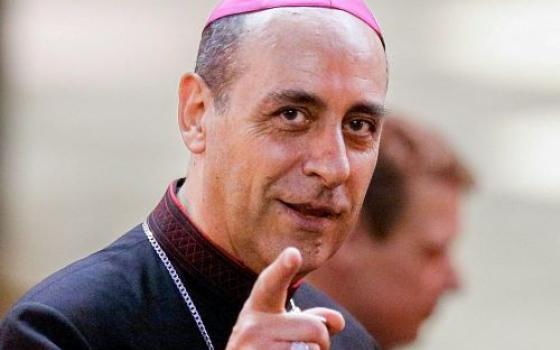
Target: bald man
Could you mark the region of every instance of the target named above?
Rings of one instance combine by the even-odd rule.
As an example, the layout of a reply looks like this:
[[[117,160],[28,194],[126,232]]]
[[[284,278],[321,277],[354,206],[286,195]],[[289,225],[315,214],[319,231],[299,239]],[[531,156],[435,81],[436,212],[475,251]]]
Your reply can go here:
[[[225,0],[214,10],[202,35],[195,73],[185,74],[180,81],[178,118],[181,137],[191,154],[186,178],[173,182],[149,218],[107,248],[60,271],[39,284],[14,306],[0,327],[0,347],[12,349],[330,349],[373,349],[376,343],[361,326],[326,297],[301,282],[303,277],[323,264],[338,249],[357,220],[377,157],[387,85],[387,66],[380,28],[362,0],[326,1],[320,0]],[[158,171],[147,166],[145,171]]]
[[[309,277],[311,282],[325,291],[360,320],[377,340],[383,349],[391,349],[398,345],[406,344],[416,339],[420,326],[434,311],[438,301],[445,293],[456,290],[459,286],[459,278],[451,254],[452,245],[460,231],[459,211],[462,197],[473,184],[473,177],[447,144],[440,136],[416,122],[409,121],[396,116],[389,116],[385,122],[378,163],[370,186],[368,190],[359,223],[347,241],[335,256]]]

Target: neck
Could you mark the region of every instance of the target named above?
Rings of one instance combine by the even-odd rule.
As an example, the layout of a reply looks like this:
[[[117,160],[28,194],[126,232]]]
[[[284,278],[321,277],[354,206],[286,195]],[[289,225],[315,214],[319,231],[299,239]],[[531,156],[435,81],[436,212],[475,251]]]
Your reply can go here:
[[[181,187],[178,190],[177,196],[179,200],[184,207],[186,211],[186,214],[192,219],[194,219],[193,209],[190,204],[190,202],[185,198],[189,197],[189,194],[187,194],[187,188],[192,187],[190,186],[189,185],[189,179],[190,178],[186,177],[185,181]]]
[[[184,207],[189,218],[203,235],[213,244],[223,250],[233,258],[241,262],[229,243],[227,237],[223,234],[224,228],[218,227],[215,219],[205,206],[206,200],[204,193],[203,181],[197,181],[197,177],[193,174],[188,174],[184,183],[179,189],[177,195],[179,200]]]

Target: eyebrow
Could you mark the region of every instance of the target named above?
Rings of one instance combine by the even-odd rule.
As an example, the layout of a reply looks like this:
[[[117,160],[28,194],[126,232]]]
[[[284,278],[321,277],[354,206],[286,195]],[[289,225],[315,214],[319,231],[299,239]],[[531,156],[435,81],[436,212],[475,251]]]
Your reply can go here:
[[[327,108],[327,103],[322,99],[316,95],[303,90],[293,89],[286,89],[288,90],[275,91],[268,94],[263,100],[263,105],[270,103],[291,103],[311,106],[322,110]],[[388,112],[382,104],[371,102],[358,102],[350,107],[346,114],[357,113],[371,115],[371,116],[380,118],[385,116]]]
[[[263,100],[263,104],[274,103],[291,103],[312,106],[318,109],[326,109],[327,103],[317,96],[311,93],[301,90],[288,89],[288,90],[275,91],[268,94]]]
[[[365,114],[369,115],[373,117],[381,118],[387,116],[388,112],[383,105],[376,103],[366,102],[364,103],[358,103],[354,105],[349,109],[348,114]]]

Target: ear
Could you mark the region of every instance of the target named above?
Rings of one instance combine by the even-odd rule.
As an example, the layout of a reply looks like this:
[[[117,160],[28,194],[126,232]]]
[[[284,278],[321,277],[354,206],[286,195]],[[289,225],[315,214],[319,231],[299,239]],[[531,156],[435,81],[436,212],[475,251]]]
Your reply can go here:
[[[206,138],[206,133],[205,118],[211,110],[211,95],[208,87],[202,78],[198,75],[194,73],[187,73],[181,79],[179,89],[178,122],[182,139],[189,150],[194,154],[199,154],[205,152]]]

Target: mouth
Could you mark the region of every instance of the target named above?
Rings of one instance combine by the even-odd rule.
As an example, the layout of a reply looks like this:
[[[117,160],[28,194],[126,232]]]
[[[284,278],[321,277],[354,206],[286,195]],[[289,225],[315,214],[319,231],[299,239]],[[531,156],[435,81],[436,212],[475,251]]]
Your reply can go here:
[[[335,220],[341,216],[342,212],[334,207],[332,206],[309,203],[288,203],[280,200],[279,201],[298,227],[305,231],[314,232],[320,232],[325,230],[330,225],[332,225]]]
[[[335,218],[340,216],[340,211],[338,211],[334,208],[330,206],[318,205],[313,205],[308,203],[296,204],[282,202],[282,204],[295,211],[296,211],[302,215],[310,217],[323,218]]]

